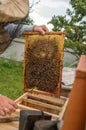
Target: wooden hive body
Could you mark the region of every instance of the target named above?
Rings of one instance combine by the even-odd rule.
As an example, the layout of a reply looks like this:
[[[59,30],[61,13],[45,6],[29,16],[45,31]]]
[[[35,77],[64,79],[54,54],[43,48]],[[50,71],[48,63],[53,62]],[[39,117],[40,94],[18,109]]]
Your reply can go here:
[[[73,87],[71,92],[69,101],[65,115],[64,122],[62,129],[63,130],[86,130],[86,55],[81,55],[76,71],[76,73],[74,82]]]
[[[64,106],[66,106],[67,102],[67,98],[65,97],[61,97],[61,88],[62,74],[62,70],[64,51],[64,33],[60,32],[51,32],[47,33],[44,35],[42,35],[36,32],[26,32],[25,35],[25,40],[26,38],[25,45],[24,64],[23,86],[23,91],[27,93],[25,95],[18,100],[20,105],[23,105],[27,107],[37,109],[51,113],[56,117],[60,119],[61,118],[63,111]],[[59,116],[60,114],[61,116]]]

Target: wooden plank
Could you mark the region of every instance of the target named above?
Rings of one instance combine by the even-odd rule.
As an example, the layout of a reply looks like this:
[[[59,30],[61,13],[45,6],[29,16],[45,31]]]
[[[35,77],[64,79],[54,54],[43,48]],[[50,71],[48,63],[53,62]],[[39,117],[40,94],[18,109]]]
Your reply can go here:
[[[28,93],[36,94],[40,94],[48,96],[56,96],[52,93],[51,93],[39,90],[34,89],[30,89],[29,88]]]
[[[45,111],[52,113],[57,114],[62,110],[62,108],[58,106],[56,106],[49,104],[38,101],[35,101],[31,99],[24,99],[24,97],[21,103],[21,104],[25,105],[29,107],[35,108],[40,110]]]
[[[13,126],[13,123],[0,123],[0,130],[18,130],[18,124],[17,127]]]
[[[59,114],[59,120],[63,120],[66,109],[69,99],[70,98],[67,98],[64,105],[63,104],[62,110]]]
[[[19,104],[20,102],[21,104],[21,102],[23,98],[23,97],[27,97],[28,92],[25,93],[15,100],[15,102]]]
[[[51,34],[52,35],[56,34],[61,35],[66,34],[66,32],[48,32],[45,34],[50,35]],[[41,35],[40,34],[39,32],[25,32],[24,34],[29,36],[30,35],[35,35],[33,34],[37,35]]]
[[[27,98],[35,100],[46,103],[58,106],[63,106],[65,102],[66,101],[60,98],[55,97],[51,96],[53,97],[49,96],[48,96],[40,94],[34,94],[28,93],[27,96]]]

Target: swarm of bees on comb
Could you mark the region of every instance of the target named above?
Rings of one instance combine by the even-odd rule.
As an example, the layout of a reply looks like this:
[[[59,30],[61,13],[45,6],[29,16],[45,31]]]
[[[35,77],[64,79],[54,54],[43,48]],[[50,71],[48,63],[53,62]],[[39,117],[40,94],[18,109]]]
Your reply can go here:
[[[28,40],[28,45],[26,46],[25,53],[25,73],[24,75],[25,79],[25,83],[27,87],[28,88],[32,89],[34,87],[38,89],[39,90],[45,91],[48,92],[55,92],[53,91],[57,90],[59,80],[60,72],[60,67],[61,69],[60,65],[61,59],[60,55],[61,55],[58,50],[59,49],[58,47],[59,43],[58,42],[55,38],[51,39],[46,39],[46,38],[43,40],[44,39],[40,40],[42,39],[34,40],[33,44],[32,42],[30,45]]]

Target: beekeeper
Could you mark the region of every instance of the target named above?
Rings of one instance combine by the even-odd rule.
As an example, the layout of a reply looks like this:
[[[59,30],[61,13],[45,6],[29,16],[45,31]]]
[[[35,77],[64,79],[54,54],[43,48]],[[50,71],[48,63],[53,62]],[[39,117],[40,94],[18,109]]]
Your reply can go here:
[[[22,21],[22,19],[23,19],[27,16],[29,9],[29,5],[28,0],[0,0],[0,54],[2,54],[4,52],[11,42],[11,40],[15,38],[16,37],[17,37],[22,34],[26,31],[30,31],[39,32],[42,34],[44,34],[49,31],[47,27],[44,25],[39,25],[41,26],[35,25],[24,25],[20,23],[21,24],[15,24],[15,21]],[[5,116],[3,115],[10,114],[18,109],[18,107],[16,103],[11,99],[6,96],[0,94],[0,115]]]

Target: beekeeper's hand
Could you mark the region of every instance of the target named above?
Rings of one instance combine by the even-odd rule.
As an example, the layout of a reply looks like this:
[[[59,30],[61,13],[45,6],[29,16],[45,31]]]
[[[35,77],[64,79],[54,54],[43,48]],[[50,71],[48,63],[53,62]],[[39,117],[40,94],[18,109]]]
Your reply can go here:
[[[15,111],[18,107],[16,103],[14,103],[16,102],[11,99],[3,95],[0,95],[0,115],[5,116],[6,114],[10,114]]]
[[[34,32],[40,32],[38,33],[44,34],[50,31],[48,29],[45,25],[39,25],[41,26],[35,25],[33,29]]]

